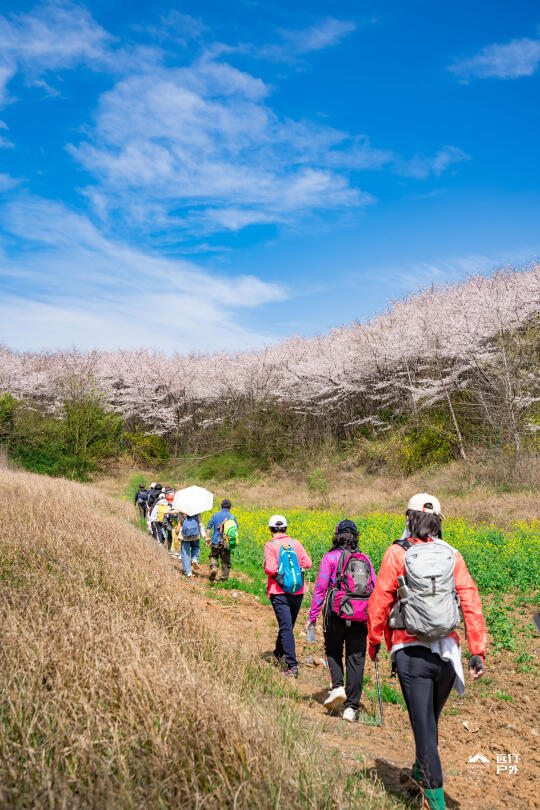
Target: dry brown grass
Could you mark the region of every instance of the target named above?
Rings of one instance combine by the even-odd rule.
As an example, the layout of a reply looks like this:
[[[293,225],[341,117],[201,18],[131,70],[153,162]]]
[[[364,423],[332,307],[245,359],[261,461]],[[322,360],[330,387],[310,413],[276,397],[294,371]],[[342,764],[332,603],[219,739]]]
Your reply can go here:
[[[525,458],[521,467],[510,467],[507,459],[492,456],[488,459],[479,458],[471,459],[468,463],[458,462],[412,475],[366,474],[361,467],[326,464],[321,465],[328,484],[328,492],[325,497],[309,491],[306,472],[290,473],[279,468],[255,480],[206,483],[220,497],[226,495],[233,498],[236,503],[280,510],[299,508],[332,508],[352,515],[375,511],[403,514],[409,499],[415,492],[429,491],[438,496],[442,502],[445,514],[452,517],[461,517],[475,523],[491,522],[507,528],[516,521],[539,519],[540,483],[540,457]],[[121,495],[125,493],[129,479],[135,471],[132,465],[118,464],[96,482],[98,488]],[[154,480],[165,480],[164,474],[154,471],[145,472],[147,482]],[[169,482],[181,486],[181,481],[174,479]]]
[[[326,469],[325,473],[328,484],[328,496],[320,496],[309,491],[305,476],[300,474],[294,477],[279,474],[254,483],[234,481],[220,485],[220,490],[232,493],[238,503],[285,509],[318,507],[331,508],[352,514],[380,511],[403,514],[409,499],[415,492],[431,492],[440,498],[446,516],[464,518],[474,523],[490,522],[506,527],[519,520],[531,521],[539,518],[539,500],[540,478],[536,477],[536,485],[525,488],[491,483],[487,475],[483,478],[475,467],[456,462],[440,469],[401,477],[381,474],[367,475],[360,469],[344,470]]]
[[[348,790],[337,759],[321,749],[311,733],[301,727],[293,702],[276,672],[241,648],[224,647],[204,625],[204,616],[194,615],[170,564],[134,525],[134,508],[91,487],[19,472],[0,471],[0,605],[0,807],[5,808],[265,808],[394,807],[394,803],[371,784],[357,778]]]

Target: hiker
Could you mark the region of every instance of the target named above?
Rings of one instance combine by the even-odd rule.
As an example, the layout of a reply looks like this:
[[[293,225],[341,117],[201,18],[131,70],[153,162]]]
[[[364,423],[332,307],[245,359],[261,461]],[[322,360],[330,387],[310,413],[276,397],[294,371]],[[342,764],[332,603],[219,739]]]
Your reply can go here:
[[[146,505],[148,496],[148,492],[146,488],[144,483],[141,483],[138,489],[135,494],[134,498],[134,502],[137,506],[139,510],[141,517],[144,518],[146,517]]]
[[[220,581],[224,582],[228,580],[230,574],[231,562],[231,551],[222,532],[221,528],[226,520],[233,520],[238,528],[238,522],[236,516],[231,513],[232,505],[231,501],[227,497],[221,501],[221,510],[213,515],[207,525],[207,530],[213,533],[208,543],[211,547],[209,560],[210,572],[209,578],[211,582],[215,581],[219,572],[219,565],[221,561],[221,576]]]
[[[162,485],[157,483],[152,483],[148,492],[147,507],[151,511],[161,493]]]
[[[167,550],[171,553],[173,534],[172,534],[174,522],[173,517],[172,506],[174,498],[174,491],[171,487],[167,487],[164,492],[167,503],[167,508],[159,509],[158,512],[158,516],[161,522],[161,529],[164,543],[167,542]]]
[[[188,577],[192,577],[192,568],[198,575],[200,568],[199,562],[200,546],[200,539],[207,539],[205,528],[200,514],[192,516],[184,514],[181,521],[179,521],[180,529],[179,535],[181,539],[181,558],[183,574]]]
[[[376,581],[376,575],[369,557],[358,550],[358,528],[352,520],[344,519],[336,526],[332,542],[332,548],[323,555],[314,591],[306,628],[308,637],[314,633],[315,625],[324,603],[323,624],[325,651],[332,687],[324,704],[330,711],[344,704],[343,719],[349,722],[356,722],[363,685],[363,676],[366,652],[368,601]],[[344,683],[343,651],[345,645],[346,687]]]
[[[443,776],[438,751],[438,723],[441,712],[453,687],[462,695],[465,689],[460,640],[455,628],[459,622],[458,603],[461,605],[471,657],[467,666],[472,679],[477,681],[485,672],[484,658],[486,650],[486,634],[479,593],[460,553],[442,540],[442,514],[438,498],[423,492],[410,498],[406,513],[408,537],[398,539],[385,552],[377,581],[368,605],[368,632],[369,656],[376,662],[383,633],[401,684],[415,740],[416,759],[411,770],[404,769],[400,777],[401,782],[423,794],[426,809],[444,810]]]
[[[164,544],[164,538],[162,532],[162,521],[165,510],[169,508],[168,502],[164,493],[160,493],[151,510],[150,519],[153,534],[158,543],[162,545]]]
[[[301,606],[304,594],[307,590],[307,585],[304,581],[304,571],[311,568],[312,561],[301,543],[287,534],[287,521],[283,515],[273,515],[270,519],[268,527],[272,538],[264,545],[264,569],[268,577],[267,591],[278,622],[279,630],[273,655],[278,666],[285,660],[283,675],[298,678],[298,664],[295,651],[294,626]]]
[[[156,483],[152,482],[149,487],[147,495],[146,504],[146,509],[145,514],[148,532],[151,536],[153,533],[150,517],[151,511],[153,504],[153,499],[155,492]]]

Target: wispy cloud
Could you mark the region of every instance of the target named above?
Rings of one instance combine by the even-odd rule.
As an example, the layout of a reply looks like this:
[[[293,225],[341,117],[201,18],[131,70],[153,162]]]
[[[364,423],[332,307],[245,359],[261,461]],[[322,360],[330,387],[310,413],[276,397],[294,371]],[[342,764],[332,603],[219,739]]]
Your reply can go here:
[[[397,173],[404,177],[408,177],[416,179],[425,179],[431,176],[438,177],[453,164],[472,159],[462,150],[454,146],[443,146],[434,156],[427,156],[418,154],[407,160],[399,159],[396,162],[396,169]]]
[[[33,287],[32,301],[7,289],[0,302],[1,341],[17,348],[49,348],[77,344],[80,348],[121,346],[130,347],[145,346],[173,351],[211,350],[218,346],[231,349],[259,346],[274,335],[253,331],[244,326],[240,314],[266,304],[283,301],[289,294],[284,287],[247,275],[227,278],[200,268],[191,262],[166,258],[105,236],[84,216],[54,202],[32,197],[21,197],[3,208],[2,221],[10,236],[10,244],[17,238],[25,249],[10,258],[0,257],[0,275],[9,278],[24,277]]]
[[[354,32],[358,26],[352,21],[342,20],[329,16],[303,29],[278,29],[279,40],[256,48],[248,47],[249,52],[255,57],[272,61],[294,64],[301,63],[302,58],[307,54],[313,53],[338,44],[347,36]]]
[[[521,38],[512,40],[508,43],[488,45],[471,57],[458,60],[449,66],[448,70],[452,72],[465,81],[474,78],[482,79],[486,78],[513,79],[533,75],[540,64],[540,39]]]
[[[166,223],[205,230],[236,229],[252,223],[278,222],[298,218],[316,210],[361,207],[374,199],[350,184],[347,175],[336,167],[368,167],[370,159],[379,166],[388,156],[371,148],[369,142],[351,139],[348,135],[320,124],[279,118],[267,101],[271,91],[262,80],[227,63],[204,56],[185,68],[154,67],[122,79],[100,99],[91,137],[69,147],[71,154],[99,181],[85,191],[104,217],[120,210],[126,222],[162,228]]]
[[[83,63],[91,66],[102,63],[112,38],[102,27],[98,25],[85,8],[72,2],[53,1],[34,8],[30,13],[0,15],[0,100],[4,103],[8,100],[7,84],[17,71],[22,71],[29,84],[43,83],[42,77],[54,71],[73,67]]]
[[[280,30],[280,34],[294,52],[302,54],[320,50],[337,44],[344,38],[356,30],[356,23],[352,21],[340,20],[333,17],[327,17],[316,24],[300,30]]]

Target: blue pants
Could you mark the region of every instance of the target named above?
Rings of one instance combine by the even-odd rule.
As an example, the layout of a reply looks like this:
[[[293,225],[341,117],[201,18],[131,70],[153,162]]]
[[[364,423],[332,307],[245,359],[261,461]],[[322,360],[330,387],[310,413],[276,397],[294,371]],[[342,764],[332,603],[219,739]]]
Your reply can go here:
[[[295,642],[293,629],[303,600],[303,594],[293,594],[283,593],[270,595],[270,599],[278,622],[279,629],[274,654],[278,658],[284,656],[288,667],[298,666],[295,651]]]
[[[193,558],[198,561],[200,550],[200,539],[198,538],[194,540],[181,540],[181,559],[183,572],[186,574],[191,574],[191,562]]]

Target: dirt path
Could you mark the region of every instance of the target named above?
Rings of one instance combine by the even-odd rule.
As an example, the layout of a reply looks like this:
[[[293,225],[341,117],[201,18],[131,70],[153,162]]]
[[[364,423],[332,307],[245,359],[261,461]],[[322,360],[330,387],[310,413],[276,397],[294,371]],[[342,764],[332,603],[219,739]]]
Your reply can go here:
[[[440,728],[440,750],[443,766],[447,804],[449,808],[531,810],[540,806],[540,755],[538,751],[540,724],[540,697],[536,672],[520,672],[509,654],[494,652],[492,646],[488,653],[486,678],[473,685],[469,680],[463,699],[453,692],[443,713]],[[322,704],[328,693],[329,679],[327,668],[321,664],[308,666],[304,663],[306,658],[319,659],[324,655],[320,629],[315,644],[307,644],[304,629],[310,600],[307,596],[296,627],[297,653],[301,676],[292,686],[300,696],[299,706],[309,723],[313,723],[326,746],[338,750],[354,771],[362,767],[378,777],[387,790],[405,797],[398,778],[401,767],[411,765],[414,758],[414,745],[407,714],[400,705],[384,703],[384,727],[360,722],[354,725],[344,723],[340,716],[330,716]],[[255,597],[244,592],[216,589],[210,594],[207,567],[201,566],[201,576],[188,579],[182,576],[180,566],[172,562],[179,573],[179,587],[189,589],[195,609],[223,635],[236,640],[241,637],[258,655],[265,656],[273,650],[277,628],[272,609],[259,603]],[[359,708],[368,715],[377,716],[377,703],[367,697]],[[533,637],[530,651],[540,663],[540,637]],[[380,664],[381,677],[388,682],[390,668],[388,660]],[[368,660],[365,671],[370,676],[369,690],[375,683],[373,665]],[[471,764],[468,759],[480,753],[490,762]],[[529,617],[519,617],[515,620],[528,621]]]

